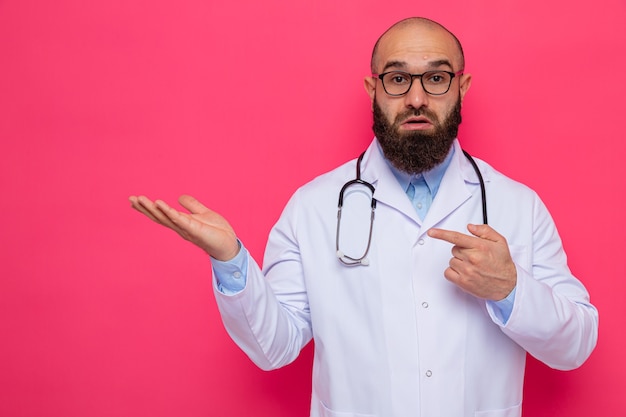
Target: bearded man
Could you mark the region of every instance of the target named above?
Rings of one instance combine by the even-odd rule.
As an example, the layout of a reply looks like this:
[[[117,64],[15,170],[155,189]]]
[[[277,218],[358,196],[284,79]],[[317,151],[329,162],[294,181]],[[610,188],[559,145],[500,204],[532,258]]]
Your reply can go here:
[[[375,138],[362,156],[310,181],[294,194],[270,234],[262,270],[254,261],[225,219],[188,195],[179,200],[190,213],[179,212],[161,201],[154,202],[143,196],[130,198],[133,207],[206,251],[212,258],[214,292],[225,326],[232,338],[260,368],[269,370],[290,364],[309,341],[315,341],[311,416],[451,417],[468,416],[511,417],[521,415],[524,367],[527,352],[555,369],[567,370],[581,366],[596,345],[599,318],[582,283],[571,274],[555,225],[539,197],[531,189],[502,175],[486,163],[464,154],[457,137],[463,100],[471,85],[471,75],[465,72],[463,51],[457,38],[440,24],[424,18],[411,18],[396,23],[380,37],[372,53],[371,74],[363,81],[373,109]],[[483,206],[490,208],[488,221]]]

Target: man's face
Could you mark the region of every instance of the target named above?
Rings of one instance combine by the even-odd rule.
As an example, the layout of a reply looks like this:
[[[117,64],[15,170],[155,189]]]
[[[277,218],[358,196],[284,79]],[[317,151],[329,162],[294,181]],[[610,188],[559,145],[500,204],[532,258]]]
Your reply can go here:
[[[403,96],[390,96],[384,90],[380,79],[373,77],[365,78],[365,86],[371,99],[374,116],[374,132],[378,138],[386,158],[398,169],[413,174],[429,170],[444,160],[457,133],[461,121],[460,112],[462,100],[470,84],[471,78],[469,74],[454,77],[448,93],[437,96],[426,93],[421,84],[419,78],[415,78],[410,90]],[[447,32],[439,28],[421,25],[413,25],[393,29],[382,37],[374,59],[375,71],[381,73],[396,70],[417,74],[427,71],[440,70],[455,72],[462,70],[462,60],[459,49],[454,40]]]

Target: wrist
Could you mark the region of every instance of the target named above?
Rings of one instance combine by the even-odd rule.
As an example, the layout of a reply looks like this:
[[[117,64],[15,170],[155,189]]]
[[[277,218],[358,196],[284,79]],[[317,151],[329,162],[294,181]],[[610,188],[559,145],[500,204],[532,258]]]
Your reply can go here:
[[[219,249],[226,249],[217,253],[213,253],[209,251],[206,251],[211,257],[219,261],[223,262],[227,262],[235,258],[239,253],[241,249],[241,243],[237,238],[234,244],[230,249],[222,248]]]

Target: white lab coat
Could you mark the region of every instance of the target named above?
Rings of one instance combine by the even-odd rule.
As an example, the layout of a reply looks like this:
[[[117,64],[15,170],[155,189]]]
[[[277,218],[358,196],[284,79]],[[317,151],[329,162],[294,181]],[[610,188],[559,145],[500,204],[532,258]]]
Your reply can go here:
[[[482,223],[480,191],[476,174],[455,141],[455,154],[443,178],[437,195],[423,223],[419,217],[373,141],[362,162],[362,178],[376,186],[377,205],[368,266],[346,267],[337,260],[335,245],[338,193],[343,184],[355,177],[355,159],[301,187],[292,197],[270,235],[262,270],[250,259],[245,290],[230,296],[214,290],[227,332],[260,368],[273,369],[291,363],[312,337],[315,341],[311,417],[367,417],[458,417],[462,416],[505,417],[520,416],[526,351],[553,368],[570,369],[581,366],[596,345],[598,316],[583,285],[570,274],[557,230],[548,212],[534,191],[501,175],[486,163],[477,160],[486,184],[490,226],[507,238],[518,274],[514,308],[505,325],[489,302],[468,295],[442,276],[451,257],[451,244],[430,238],[425,233],[433,226],[467,233],[467,223]],[[347,193],[342,221],[340,249],[348,254],[360,256],[366,246],[369,223],[369,199],[360,191]]]

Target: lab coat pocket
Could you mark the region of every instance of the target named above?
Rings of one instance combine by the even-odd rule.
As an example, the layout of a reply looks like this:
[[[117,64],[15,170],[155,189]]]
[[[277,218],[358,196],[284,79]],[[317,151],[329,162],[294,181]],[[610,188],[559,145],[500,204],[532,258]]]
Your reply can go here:
[[[320,402],[320,406],[319,410],[320,412],[320,417],[375,417],[375,414],[366,414],[350,412],[342,412],[334,411],[328,408],[324,403]]]
[[[474,416],[477,417],[521,417],[521,403],[514,406],[505,409],[491,410],[479,411],[475,412]]]

